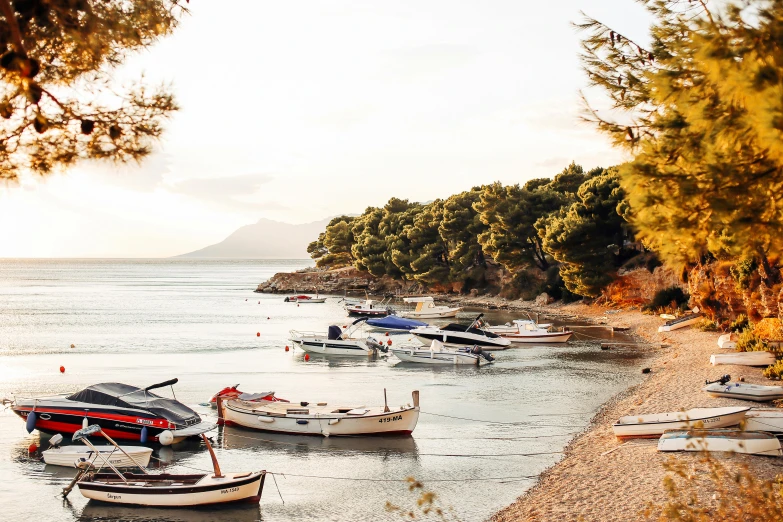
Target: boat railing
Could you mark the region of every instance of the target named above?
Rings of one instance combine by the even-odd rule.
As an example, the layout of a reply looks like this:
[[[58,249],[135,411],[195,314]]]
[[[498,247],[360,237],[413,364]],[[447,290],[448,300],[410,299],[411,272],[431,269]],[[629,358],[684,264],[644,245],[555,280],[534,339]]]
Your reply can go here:
[[[292,338],[297,337],[305,338],[306,337],[327,337],[323,332],[307,331],[302,331],[293,329],[288,332]]]

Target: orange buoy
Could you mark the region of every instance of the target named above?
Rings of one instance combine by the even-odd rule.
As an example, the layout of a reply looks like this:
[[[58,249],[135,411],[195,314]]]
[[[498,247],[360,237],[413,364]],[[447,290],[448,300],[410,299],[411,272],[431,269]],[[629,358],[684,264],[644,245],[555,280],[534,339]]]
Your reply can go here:
[[[28,452],[31,453],[35,453],[38,449],[37,445],[34,443],[32,443],[28,448]]]
[[[257,332],[257,337],[260,337],[260,332]]]
[[[297,303],[297,307],[301,306],[299,304],[299,303]]]
[[[390,338],[387,342],[387,345],[390,346],[392,345],[392,341]]]
[[[260,304],[260,301],[258,301],[258,304]]]
[[[245,299],[246,302],[248,299]]]
[[[389,332],[387,332],[386,331],[385,336],[389,337]]]
[[[60,369],[60,373],[64,373],[65,372],[65,368],[64,366],[60,366],[59,371]]]
[[[309,361],[310,357],[309,354],[305,354],[304,356],[304,360],[306,361]]]
[[[70,347],[70,348],[74,349],[72,348],[75,348],[75,344],[71,344]]]
[[[287,344],[285,347],[285,351],[287,352],[289,351],[289,347]]]
[[[267,317],[267,320],[270,320],[270,317]]]

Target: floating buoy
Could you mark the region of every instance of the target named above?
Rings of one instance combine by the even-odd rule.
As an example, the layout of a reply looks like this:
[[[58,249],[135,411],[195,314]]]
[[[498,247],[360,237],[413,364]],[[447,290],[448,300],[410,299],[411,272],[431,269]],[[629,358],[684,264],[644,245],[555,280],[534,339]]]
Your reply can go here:
[[[289,351],[289,347],[287,344],[285,347],[285,351],[287,352]]]
[[[61,374],[62,373],[65,373],[65,368],[64,366],[60,366],[59,370]]]
[[[75,348],[75,344],[71,344],[70,347],[70,348],[74,349],[72,348]]]
[[[304,359],[305,361],[309,361],[310,357],[309,354],[305,354]]]
[[[260,337],[260,332],[257,332],[257,337]]]
[[[301,306],[299,304],[299,303],[297,303],[297,307]]]
[[[260,301],[258,301],[258,304],[260,304]]]
[[[89,426],[88,418],[85,416],[83,419],[82,424],[82,428],[85,429]]]
[[[386,336],[388,337],[389,336],[389,332],[386,332],[385,335]]]
[[[392,345],[392,341],[390,338],[387,342],[387,345],[390,346]]]
[[[31,432],[35,429],[36,419],[37,421],[37,416],[35,412],[31,411],[28,415],[26,421],[26,429],[28,433],[33,433]]]
[[[28,450],[29,453],[35,453],[38,449],[37,445],[34,443],[33,443],[29,445]]]
[[[245,301],[247,302],[248,300],[246,297]]]
[[[267,317],[267,320],[270,320],[270,317]]]
[[[148,430],[146,426],[145,426],[141,428],[140,441],[143,444],[148,442]]]

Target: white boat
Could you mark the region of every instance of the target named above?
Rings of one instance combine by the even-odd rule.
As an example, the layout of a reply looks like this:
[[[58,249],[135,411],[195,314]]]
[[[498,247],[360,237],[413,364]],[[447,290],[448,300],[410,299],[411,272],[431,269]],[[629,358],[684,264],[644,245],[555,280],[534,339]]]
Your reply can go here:
[[[367,299],[357,304],[346,302],[344,308],[350,316],[379,317],[385,316],[391,314],[391,308],[387,301],[376,302],[375,300]]]
[[[410,332],[419,338],[428,341],[437,340],[448,346],[456,347],[473,346],[479,346],[484,350],[502,350],[507,349],[511,344],[511,340],[503,338],[494,333],[485,331],[475,327],[476,324],[484,314],[480,314],[471,324],[467,326],[453,323],[443,327],[431,325],[414,329]]]
[[[713,366],[720,365],[766,366],[774,364],[776,360],[776,356],[774,353],[765,351],[752,351],[750,352],[737,352],[721,354],[712,354],[710,358],[710,362]]]
[[[364,356],[377,355],[378,351],[387,351],[386,347],[372,337],[362,338],[351,337],[358,325],[368,318],[364,317],[355,321],[345,330],[336,325],[329,326],[328,330],[326,335],[314,332],[305,332],[294,330],[290,330],[290,340],[306,352],[327,355],[356,356]]]
[[[296,300],[297,304],[318,304],[325,303],[326,299],[327,298],[322,298],[316,297],[314,298],[310,297],[312,298]]]
[[[482,329],[496,334],[515,343],[567,343],[573,334],[570,330],[564,329],[561,331],[551,331],[543,326],[531,320],[515,320],[513,323],[516,330],[508,331],[510,327],[487,327]]]
[[[104,463],[112,472],[105,472],[95,467],[102,467],[100,462],[89,461],[80,466],[77,475],[69,485],[63,489],[63,496],[67,496],[75,485],[86,499],[116,504],[164,507],[190,507],[241,502],[257,504],[260,500],[266,472],[262,471],[223,474],[207,438],[201,434],[212,460],[214,473],[172,474],[168,473],[152,474],[144,467],[140,466],[141,473],[120,472],[112,463]],[[103,435],[116,449],[123,451],[98,425],[91,425],[74,433],[73,441],[81,440],[88,448],[95,449],[87,437],[99,434]],[[101,454],[95,453],[99,460]]]
[[[285,297],[284,302],[301,303],[324,303],[326,300],[326,298],[321,298],[317,296],[313,297],[306,295],[297,295],[293,296]]]
[[[399,312],[400,317],[415,319],[425,319],[448,318],[455,317],[462,308],[460,307],[436,306],[432,297],[412,297],[402,299],[406,303],[415,303],[416,306],[414,310],[404,311]]]
[[[692,430],[667,430],[661,437],[658,444],[658,451],[666,452],[679,451],[691,451],[728,452],[769,456],[783,456],[783,450],[779,441],[772,433],[760,432],[741,431],[733,429],[694,429]]]
[[[684,411],[653,414],[625,416],[620,418],[613,426],[615,436],[621,440],[636,438],[657,438],[668,429],[719,428],[733,426],[739,424],[744,418],[750,407],[723,407],[721,408],[696,408]]]
[[[738,382],[733,383],[729,382],[716,382],[708,384],[702,390],[716,397],[725,397],[760,402],[764,402],[779,399],[783,399],[783,387],[779,386],[768,386],[742,383]]]
[[[690,313],[678,318],[667,321],[666,323],[658,328],[658,332],[667,332],[682,328],[693,325],[703,317],[703,314],[699,313]]]
[[[480,326],[483,330],[492,332],[501,336],[508,333],[517,333],[520,329],[528,324],[532,324],[536,325],[540,328],[547,329],[551,327],[552,323],[537,323],[530,319],[520,319],[518,320],[514,320],[510,323],[508,322],[503,325],[493,325],[483,324]]]
[[[59,446],[63,436],[57,434],[50,439],[50,448],[41,453],[45,464],[68,467],[78,467],[78,463],[93,460],[99,465],[109,463],[118,468],[136,467],[140,465],[146,467],[149,463],[153,448],[138,446],[123,446],[119,449],[111,445],[95,445],[91,448],[84,446]],[[96,456],[96,451],[100,456]]]
[[[760,431],[783,434],[783,409],[777,408],[752,408],[746,415],[743,428],[747,431]]]
[[[325,402],[313,404],[304,401],[297,405],[278,402],[251,402],[234,399],[224,401],[219,397],[218,413],[226,426],[238,426],[272,432],[325,436],[338,436],[410,434],[416,426],[419,415],[419,392],[413,391],[413,407],[409,404],[393,408],[387,406],[367,407],[363,405],[329,405]]]
[[[722,349],[735,349],[737,341],[739,340],[739,336],[735,333],[727,333],[719,337],[717,343],[718,347]]]
[[[401,361],[407,363],[411,363],[445,365],[467,365],[478,366],[482,364],[489,364],[494,361],[494,357],[489,353],[483,352],[481,348],[475,347],[465,347],[458,349],[447,349],[439,340],[433,340],[430,347],[411,347],[391,348],[390,351]]]

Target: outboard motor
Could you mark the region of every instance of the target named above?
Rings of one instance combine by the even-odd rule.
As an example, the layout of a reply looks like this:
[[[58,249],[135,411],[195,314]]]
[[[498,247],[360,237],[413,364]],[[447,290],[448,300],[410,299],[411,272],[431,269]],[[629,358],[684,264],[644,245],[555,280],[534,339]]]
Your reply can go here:
[[[387,346],[371,337],[368,337],[366,341],[369,347],[375,350],[379,351],[383,353],[388,353],[388,346]]]
[[[51,449],[60,447],[59,446],[63,440],[63,436],[58,433],[54,435],[49,439],[49,448]]]
[[[731,380],[731,376],[727,374],[725,375],[724,375],[718,379],[713,381],[706,381],[705,379],[705,384],[707,385],[717,383],[724,385],[730,381]]]
[[[493,355],[488,352],[484,352],[482,348],[478,345],[474,345],[470,350],[470,353],[481,356],[482,357],[489,362],[493,362],[495,359]]]

